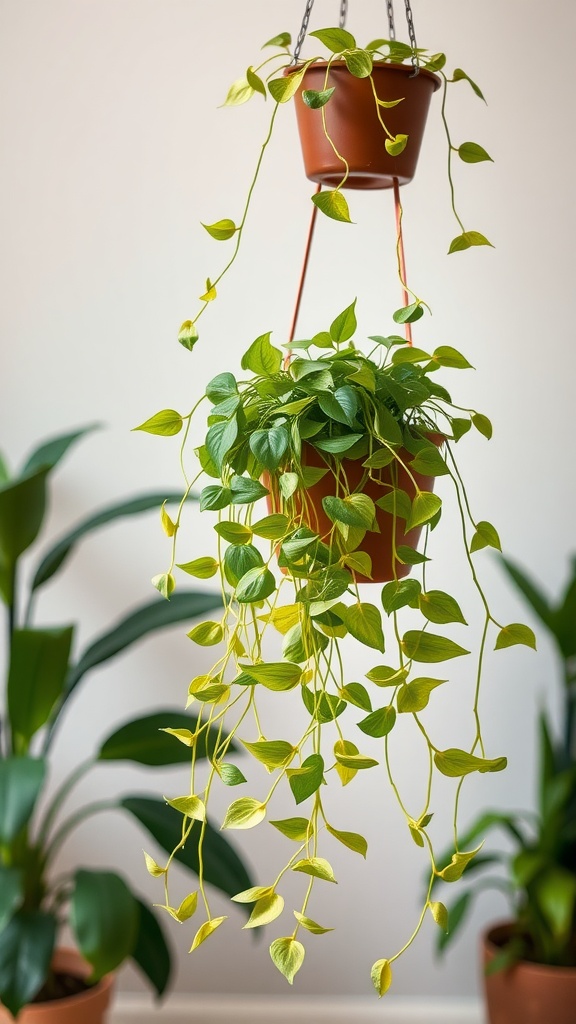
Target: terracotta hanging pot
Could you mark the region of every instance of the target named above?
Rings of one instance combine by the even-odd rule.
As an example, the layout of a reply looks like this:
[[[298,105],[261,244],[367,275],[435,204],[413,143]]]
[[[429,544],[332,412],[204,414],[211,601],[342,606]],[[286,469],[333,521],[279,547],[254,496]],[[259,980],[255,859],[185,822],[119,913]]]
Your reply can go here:
[[[339,186],[344,173],[344,165],[338,158],[324,133],[322,115],[324,110],[327,130],[336,148],[349,164],[350,173],[344,187],[354,189],[380,189],[393,187],[395,177],[401,185],[411,181],[415,173],[432,93],[440,87],[440,77],[422,68],[415,76],[412,66],[393,64],[374,64],[372,75],[378,98],[386,101],[403,100],[392,108],[379,107],[382,118],[392,136],[403,134],[409,137],[403,153],[392,157],[385,148],[386,135],[379,121],[370,79],[353,77],[343,61],[333,61],[326,80],[327,62],[319,62],[310,66],[304,74],[302,84],[295,96],[295,106],[307,178],[329,187]],[[311,109],[301,97],[304,90],[320,91],[334,87],[335,91],[322,109]]]
[[[411,566],[400,562],[394,558],[394,533],[396,549],[401,545],[417,548],[422,529],[421,525],[404,532],[404,520],[376,506],[376,518],[380,532],[367,532],[358,550],[370,555],[372,566],[372,577],[368,578],[359,573],[353,573],[357,583],[375,582],[380,583],[406,577],[411,572]],[[413,477],[421,491],[433,491],[435,478],[412,472],[411,477],[405,468],[397,463],[372,472],[373,479],[368,479],[362,484],[366,471],[362,465],[362,460],[343,459],[341,463],[343,477],[350,493],[357,491],[366,495],[375,502],[394,486],[406,492],[412,502],[416,494]],[[303,523],[325,540],[329,537],[334,525],[324,510],[322,502],[325,497],[341,495],[342,489],[333,473],[329,470],[318,483],[306,489],[307,508],[303,516]],[[303,444],[302,461],[304,466],[326,469],[326,463],[318,451],[309,444]],[[282,510],[276,482],[266,474],[262,480],[272,493],[267,504],[271,512]],[[438,448],[446,439],[439,432],[427,436]],[[399,454],[403,461],[409,465],[414,456],[404,449],[400,449]]]
[[[484,987],[489,1024],[573,1024],[576,1020],[576,968],[566,968],[544,965],[522,960],[509,970],[503,970],[484,976]],[[510,924],[501,924],[491,928],[485,935],[482,942],[482,952],[484,968],[490,963],[513,933],[514,926]]]
[[[45,1002],[30,1004],[18,1015],[17,1024],[105,1024],[115,981],[114,975],[108,975],[95,985],[77,994]],[[56,973],[84,979],[89,977],[91,968],[76,951],[69,949],[60,949],[55,954],[52,965],[53,969]],[[0,1006],[0,1024],[14,1024],[13,1017]]]

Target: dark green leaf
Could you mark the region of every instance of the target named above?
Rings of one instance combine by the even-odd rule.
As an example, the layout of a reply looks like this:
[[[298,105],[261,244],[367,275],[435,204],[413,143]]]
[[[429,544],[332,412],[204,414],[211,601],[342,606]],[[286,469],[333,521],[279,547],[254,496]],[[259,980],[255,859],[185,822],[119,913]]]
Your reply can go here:
[[[138,934],[139,914],[138,903],[121,877],[113,872],[81,870],[76,871],[70,906],[70,921],[80,952],[92,967],[91,980],[96,981],[117,968],[134,951]]]
[[[242,476],[232,476],[230,483],[230,487],[232,495],[232,505],[249,504],[269,494],[269,490],[257,480]]]
[[[531,578],[518,565],[503,557],[500,562],[510,578],[546,627],[553,632],[553,612],[548,599]]]
[[[415,302],[399,309],[394,312],[393,319],[396,323],[402,324],[409,323],[413,323],[420,319],[424,315],[424,310],[421,303]]]
[[[235,443],[238,433],[238,426],[235,418],[228,420],[220,421],[210,426],[206,436],[205,444],[209,455],[217,469],[221,471],[222,465],[225,458]]]
[[[132,958],[153,987],[159,997],[164,993],[170,981],[171,969],[171,954],[163,930],[157,918],[145,903],[136,898],[139,911],[138,929],[135,946],[132,952]]]
[[[46,630],[14,630],[12,638],[7,693],[9,717],[17,746],[22,743],[25,750],[30,739],[47,721],[56,702],[62,693],[67,675],[73,628]]]
[[[99,424],[92,424],[78,430],[52,439],[44,443],[34,450],[28,458],[22,470],[20,475],[24,476],[43,468],[54,468],[75,442],[87,434],[99,428]]]
[[[296,803],[300,804],[318,790],[323,781],[324,763],[322,756],[319,754],[311,754],[305,759],[300,768],[287,770],[290,787],[294,796]]]
[[[411,579],[391,581],[384,586],[382,592],[382,602],[385,612],[389,615],[403,607],[413,604],[418,601],[421,590],[421,586],[418,580]]]
[[[322,439],[313,441],[314,448],[333,454],[340,454],[349,450],[357,441],[361,440],[363,435],[355,433],[356,434],[346,434],[342,436]]]
[[[217,405],[226,400],[237,395],[238,393],[237,383],[235,377],[230,372],[223,372],[212,378],[206,387],[205,393],[213,405]]]
[[[12,757],[0,761],[0,843],[10,844],[30,819],[44,781],[46,766],[44,760],[27,757]]]
[[[209,510],[213,511],[220,510],[230,505],[232,498],[231,489],[217,485],[207,485],[202,489],[200,497],[200,511]]]
[[[388,735],[394,726],[396,719],[396,711],[392,704],[374,711],[364,719],[358,723],[358,728],[366,734],[373,737],[380,738]]]
[[[278,467],[289,446],[289,435],[284,426],[274,426],[269,428],[256,431],[250,435],[249,443],[251,450],[259,463],[271,472],[275,471]]]
[[[45,982],[53,953],[56,933],[56,918],[51,914],[35,911],[33,912],[19,912],[0,933],[0,1001],[12,1015],[16,1016],[24,1006],[30,1002]]]
[[[24,879],[22,869],[0,865],[0,934],[12,916],[14,912],[21,904],[24,894]]]
[[[230,586],[235,587],[246,573],[251,569],[260,567],[264,565],[261,553],[256,547],[251,544],[245,544],[241,545],[232,545],[226,550],[223,564],[225,577]]]
[[[302,98],[305,104],[312,109],[318,109],[325,105],[330,99],[334,91],[334,87],[319,91],[315,90],[303,90],[302,94]]]
[[[162,731],[165,728],[189,730],[192,734],[196,731],[197,723],[195,716],[181,712],[179,709],[168,708],[133,720],[124,724],[108,736],[101,746],[97,757],[99,761],[129,760],[137,763],[153,766],[190,763],[190,750],[173,736]],[[202,759],[213,756],[218,741],[219,729],[211,726],[209,731],[203,730],[195,743],[196,759]],[[230,743],[229,750],[237,749],[234,744]]]
[[[51,467],[45,466],[0,487],[0,561],[9,569],[14,565],[17,559],[35,540],[43,524],[46,502],[46,479]]]
[[[276,581],[271,571],[265,567],[256,567],[251,569],[242,577],[237,586],[235,594],[236,600],[240,603],[252,603],[261,601],[271,596],[276,589]]]

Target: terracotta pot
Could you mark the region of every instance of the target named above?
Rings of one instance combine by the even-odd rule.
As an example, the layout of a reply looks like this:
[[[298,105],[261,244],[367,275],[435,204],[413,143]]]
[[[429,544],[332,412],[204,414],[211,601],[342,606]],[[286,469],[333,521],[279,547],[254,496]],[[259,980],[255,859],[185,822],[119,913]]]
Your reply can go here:
[[[336,187],[342,179],[345,169],[323,132],[322,109],[312,109],[303,102],[302,91],[310,89],[320,91],[327,87],[335,87],[334,93],[324,108],[327,130],[338,151],[349,163],[350,173],[344,187],[354,189],[380,189],[392,187],[395,177],[401,185],[411,181],[415,173],[432,93],[440,87],[440,78],[423,68],[414,77],[412,67],[403,65],[374,64],[373,78],[378,98],[388,101],[402,99],[394,108],[380,108],[383,121],[392,135],[408,134],[408,142],[403,152],[397,156],[389,155],[385,147],[386,135],[378,119],[375,101],[370,80],[357,78],[350,74],[342,60],[331,65],[326,84],[326,62],[314,63],[304,74],[302,84],[294,99],[306,174],[309,179],[330,187]]]
[[[376,506],[376,518],[381,533],[367,532],[358,550],[365,552],[371,557],[373,575],[371,579],[358,573],[353,574],[357,583],[373,582],[380,583],[407,577],[412,567],[393,559],[393,546],[394,516]],[[329,496],[340,496],[342,492],[333,473],[329,471],[319,482],[306,490],[310,513],[303,516],[303,522],[325,539],[330,533],[334,525],[323,510],[322,499]],[[375,501],[387,493],[386,485],[394,485],[407,492],[412,501],[415,496],[415,487],[405,468],[396,463],[373,472],[374,479],[366,480],[360,491]],[[343,459],[341,465],[350,493],[360,488],[361,482],[366,472],[362,465],[362,460]],[[404,521],[396,517],[396,546],[405,545],[416,548],[422,531],[421,525],[406,532],[402,529]],[[326,463],[318,451],[309,444],[303,444],[302,465],[326,469]],[[272,492],[267,504],[270,511],[279,511],[280,501],[273,481],[267,476],[263,482]],[[412,473],[421,491],[433,491],[435,478],[416,473]],[[440,434],[428,434],[429,439],[440,448],[445,438]],[[402,448],[399,453],[404,462],[409,463],[415,457]]]
[[[576,1024],[576,968],[566,968],[543,965],[527,961],[522,961],[513,967],[484,977],[484,985],[489,1024]],[[513,932],[513,925],[508,923],[492,927],[485,935],[482,942],[483,963],[485,968],[493,959]]]
[[[79,994],[48,1002],[33,1004],[25,1008],[17,1018],[17,1024],[102,1024],[106,1019],[115,980],[114,975],[107,975],[95,986]],[[53,968],[57,971],[86,978],[90,975],[91,968],[74,949],[58,949],[54,955]],[[0,1006],[0,1024],[14,1024],[12,1016]]]

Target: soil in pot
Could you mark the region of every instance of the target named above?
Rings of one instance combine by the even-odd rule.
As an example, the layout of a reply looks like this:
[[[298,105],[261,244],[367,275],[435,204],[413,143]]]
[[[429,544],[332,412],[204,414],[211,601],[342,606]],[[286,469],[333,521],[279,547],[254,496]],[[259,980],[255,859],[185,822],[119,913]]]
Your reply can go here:
[[[336,148],[349,164],[350,172],[344,187],[354,189],[380,189],[393,187],[395,178],[401,185],[411,181],[415,174],[432,93],[441,86],[439,77],[422,68],[416,76],[411,66],[384,64],[373,66],[373,79],[378,98],[387,101],[402,100],[396,107],[380,109],[383,120],[392,136],[403,134],[409,137],[403,153],[392,157],[385,148],[386,135],[378,118],[377,107],[369,78],[357,78],[350,74],[342,60],[331,63],[326,81],[326,62],[315,63],[305,72],[301,86],[295,97],[297,120],[307,178],[329,187],[338,187],[344,175],[345,165],[337,157],[324,132],[322,115],[324,111],[327,130]],[[336,88],[328,103],[322,109],[312,109],[305,104],[301,93],[306,90],[320,91],[332,87]]]
[[[90,973],[90,967],[75,950],[61,949],[56,952],[52,963],[53,977],[48,985],[38,995],[36,1001],[25,1008],[18,1017],[18,1024],[105,1024],[114,986],[114,975],[108,975],[95,985],[89,986],[86,981]],[[13,1019],[7,1011],[0,1006],[0,1024],[14,1024]]]
[[[576,1024],[576,968],[567,968],[544,965],[527,961],[522,961],[508,969],[484,976],[484,988],[489,1024]],[[500,924],[490,929],[483,938],[482,949],[484,970],[502,949],[513,933],[513,924]]]

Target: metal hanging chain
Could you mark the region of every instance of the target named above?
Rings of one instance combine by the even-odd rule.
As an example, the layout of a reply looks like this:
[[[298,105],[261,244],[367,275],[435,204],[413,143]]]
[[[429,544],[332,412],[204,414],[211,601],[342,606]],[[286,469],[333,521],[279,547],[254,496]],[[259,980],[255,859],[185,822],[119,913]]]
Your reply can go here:
[[[307,0],[304,14],[300,30],[296,42],[293,58],[291,62],[291,66],[298,63],[302,46],[305,40],[314,0]]]
[[[342,30],[344,28],[346,23],[348,10],[348,0],[341,0],[340,9],[339,26]]]
[[[396,40],[395,24],[394,15],[393,0],[387,0],[387,11],[389,31],[389,40]]]
[[[406,15],[410,44],[413,50],[413,54],[411,59],[414,69],[414,75],[419,74],[419,68],[417,52],[417,45],[414,26],[412,9],[411,8],[410,0],[404,0],[405,3]]]

